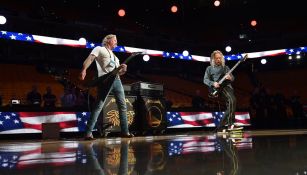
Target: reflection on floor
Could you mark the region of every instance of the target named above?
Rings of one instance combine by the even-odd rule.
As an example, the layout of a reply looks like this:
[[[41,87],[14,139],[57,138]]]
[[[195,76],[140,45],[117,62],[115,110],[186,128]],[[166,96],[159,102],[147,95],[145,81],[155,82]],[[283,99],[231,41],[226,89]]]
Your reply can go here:
[[[98,139],[94,141],[73,140],[49,141],[0,141],[0,174],[9,175],[17,174],[28,175],[38,174],[42,175],[49,174],[63,175],[72,174],[76,175],[83,174],[97,175],[112,174],[128,175],[158,174],[169,175],[173,174],[180,175],[200,174],[223,175],[247,174],[251,175],[268,174],[307,174],[307,130],[272,130],[268,131],[246,131],[242,133],[223,135],[207,132],[192,132],[179,135],[150,136],[146,137],[136,137],[131,139],[111,138]]]

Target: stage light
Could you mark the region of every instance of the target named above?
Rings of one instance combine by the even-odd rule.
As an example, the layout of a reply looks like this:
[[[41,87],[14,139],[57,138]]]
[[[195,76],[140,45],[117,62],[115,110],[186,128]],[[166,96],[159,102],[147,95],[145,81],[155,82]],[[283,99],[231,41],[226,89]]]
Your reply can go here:
[[[299,51],[297,51],[296,54],[296,59],[301,59],[301,54],[300,56],[301,52]]]
[[[228,46],[225,48],[226,52],[229,52],[233,49],[229,46]]]
[[[261,64],[266,64],[267,62],[267,60],[265,59],[261,59]]]
[[[251,22],[251,26],[255,27],[257,25],[257,21],[256,20],[252,20]]]
[[[184,55],[182,56],[186,56],[185,57],[189,55],[189,52],[186,50],[184,50],[182,54]]]
[[[220,5],[220,1],[219,0],[215,0],[214,2],[214,6],[218,7]]]
[[[176,13],[178,10],[177,6],[173,5],[171,8],[171,12]]]
[[[292,55],[289,55],[288,58],[290,60],[292,60]]]
[[[149,62],[150,56],[146,54],[146,55],[143,56],[143,60],[147,62],[148,60]]]
[[[5,24],[7,20],[6,19],[4,16],[0,15],[0,23],[1,25]]]
[[[120,17],[124,17],[125,15],[125,10],[124,9],[120,9],[118,12],[118,14]]]
[[[79,44],[86,45],[86,41],[87,42],[85,38],[82,37],[82,39],[81,37],[78,41],[81,43]]]

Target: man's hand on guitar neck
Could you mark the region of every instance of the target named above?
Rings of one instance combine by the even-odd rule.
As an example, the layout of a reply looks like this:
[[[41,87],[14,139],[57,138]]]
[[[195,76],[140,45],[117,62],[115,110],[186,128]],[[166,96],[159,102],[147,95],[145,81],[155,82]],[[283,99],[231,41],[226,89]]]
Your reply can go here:
[[[121,64],[119,67],[120,70],[119,70],[118,74],[121,75],[125,74],[127,70],[127,65],[125,64]]]
[[[225,79],[232,81],[232,77],[228,74],[226,74],[225,77]]]

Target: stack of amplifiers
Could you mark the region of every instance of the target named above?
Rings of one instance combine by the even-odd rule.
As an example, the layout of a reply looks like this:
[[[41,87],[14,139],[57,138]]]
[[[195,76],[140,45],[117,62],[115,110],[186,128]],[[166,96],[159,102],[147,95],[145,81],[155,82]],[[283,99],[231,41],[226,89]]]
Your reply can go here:
[[[133,95],[141,96],[154,97],[163,97],[164,95],[163,85],[162,84],[158,84],[143,82],[138,82],[131,84],[131,91]]]

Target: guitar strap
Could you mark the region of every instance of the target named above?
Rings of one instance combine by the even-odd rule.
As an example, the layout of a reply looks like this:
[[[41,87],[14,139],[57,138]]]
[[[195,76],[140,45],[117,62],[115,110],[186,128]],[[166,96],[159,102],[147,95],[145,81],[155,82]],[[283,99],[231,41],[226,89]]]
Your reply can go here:
[[[226,71],[226,66],[223,66],[223,73],[225,76],[227,72]]]
[[[109,54],[110,58],[111,61],[109,62],[114,62],[115,68],[114,69],[118,68],[117,67],[115,59],[115,55],[113,53],[111,54],[109,50],[105,47]],[[112,56],[113,54],[113,58],[112,60]]]

